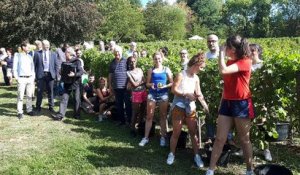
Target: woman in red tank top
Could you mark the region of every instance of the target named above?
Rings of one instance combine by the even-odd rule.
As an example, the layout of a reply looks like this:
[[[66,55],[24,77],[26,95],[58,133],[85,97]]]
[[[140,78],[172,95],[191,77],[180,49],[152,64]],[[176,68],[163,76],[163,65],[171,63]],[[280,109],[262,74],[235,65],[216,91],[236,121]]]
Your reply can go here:
[[[206,175],[213,175],[216,164],[222,152],[225,143],[227,139],[227,135],[232,126],[235,126],[237,132],[239,137],[241,146],[243,151],[247,168],[246,175],[250,175],[254,174],[252,170],[252,147],[249,135],[250,135],[251,121],[254,117],[253,104],[252,105],[251,94],[249,85],[250,81],[252,61],[250,57],[250,52],[249,45],[246,39],[238,35],[227,38],[225,46],[221,47],[219,57],[219,71],[223,78],[224,82],[224,86],[219,112],[216,138],[214,144],[211,156],[210,165]],[[228,62],[225,62],[225,54],[228,58]]]

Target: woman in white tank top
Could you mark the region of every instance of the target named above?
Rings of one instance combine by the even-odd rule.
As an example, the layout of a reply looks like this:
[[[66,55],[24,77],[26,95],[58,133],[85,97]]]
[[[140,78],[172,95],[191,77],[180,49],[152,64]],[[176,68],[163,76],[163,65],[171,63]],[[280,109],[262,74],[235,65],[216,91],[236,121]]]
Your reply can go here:
[[[172,165],[174,161],[175,157],[175,152],[179,136],[180,135],[183,122],[187,124],[188,129],[191,136],[192,145],[194,153],[194,160],[197,167],[203,167],[203,163],[199,154],[198,153],[198,144],[197,129],[196,106],[195,102],[197,98],[198,99],[206,113],[210,113],[209,112],[208,106],[205,101],[200,88],[200,83],[199,78],[197,74],[205,65],[205,57],[204,53],[199,53],[191,58],[191,60],[189,61],[187,70],[184,70],[178,74],[176,78],[172,87],[172,92],[175,94],[171,110],[173,128],[173,132],[170,141],[170,152],[167,160],[167,164]]]

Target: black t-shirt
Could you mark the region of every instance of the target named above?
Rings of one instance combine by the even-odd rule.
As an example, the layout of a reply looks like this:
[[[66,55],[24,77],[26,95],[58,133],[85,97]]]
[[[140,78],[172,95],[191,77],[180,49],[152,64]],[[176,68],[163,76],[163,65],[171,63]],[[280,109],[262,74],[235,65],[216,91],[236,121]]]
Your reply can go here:
[[[92,84],[87,83],[84,87],[84,92],[88,93],[87,94],[87,98],[95,97],[94,96],[94,88]]]

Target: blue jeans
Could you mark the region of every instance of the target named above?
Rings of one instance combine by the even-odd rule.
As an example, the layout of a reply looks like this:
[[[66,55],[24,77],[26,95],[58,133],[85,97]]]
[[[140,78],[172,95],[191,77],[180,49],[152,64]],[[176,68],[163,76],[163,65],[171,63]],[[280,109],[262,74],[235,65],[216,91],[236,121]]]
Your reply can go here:
[[[123,89],[114,89],[115,96],[116,100],[116,106],[117,108],[119,121],[122,123],[125,123],[126,121],[124,111],[124,102],[125,104],[125,108],[127,117],[127,121],[130,123],[131,122],[132,110],[130,98],[130,94],[125,88]]]

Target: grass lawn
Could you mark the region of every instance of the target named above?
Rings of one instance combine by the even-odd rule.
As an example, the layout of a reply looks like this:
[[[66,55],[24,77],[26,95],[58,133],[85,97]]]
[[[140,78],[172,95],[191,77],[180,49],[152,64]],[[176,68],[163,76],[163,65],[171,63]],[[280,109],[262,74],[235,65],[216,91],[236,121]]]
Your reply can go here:
[[[191,149],[178,150],[176,154],[176,160],[174,166],[169,166],[165,163],[169,149],[159,147],[159,137],[152,138],[150,143],[143,148],[138,146],[141,137],[132,138],[127,127],[117,127],[114,122],[108,120],[100,123],[95,122],[95,117],[84,114],[82,120],[78,120],[71,118],[72,114],[69,110],[66,118],[61,122],[52,120],[48,114],[46,98],[44,98],[42,115],[38,117],[32,117],[25,115],[22,120],[18,120],[16,116],[16,87],[8,87],[0,86],[0,174],[124,174],[138,174],[204,174],[207,168],[197,169],[193,164],[193,155]],[[295,175],[300,173],[300,152],[299,145],[293,148],[276,144],[271,145],[274,162],[284,165],[292,169]],[[219,168],[215,173],[224,175],[235,174],[243,174],[246,166],[242,164],[242,158],[234,157],[230,162],[227,168]],[[256,162],[262,162],[261,155],[255,158]]]

